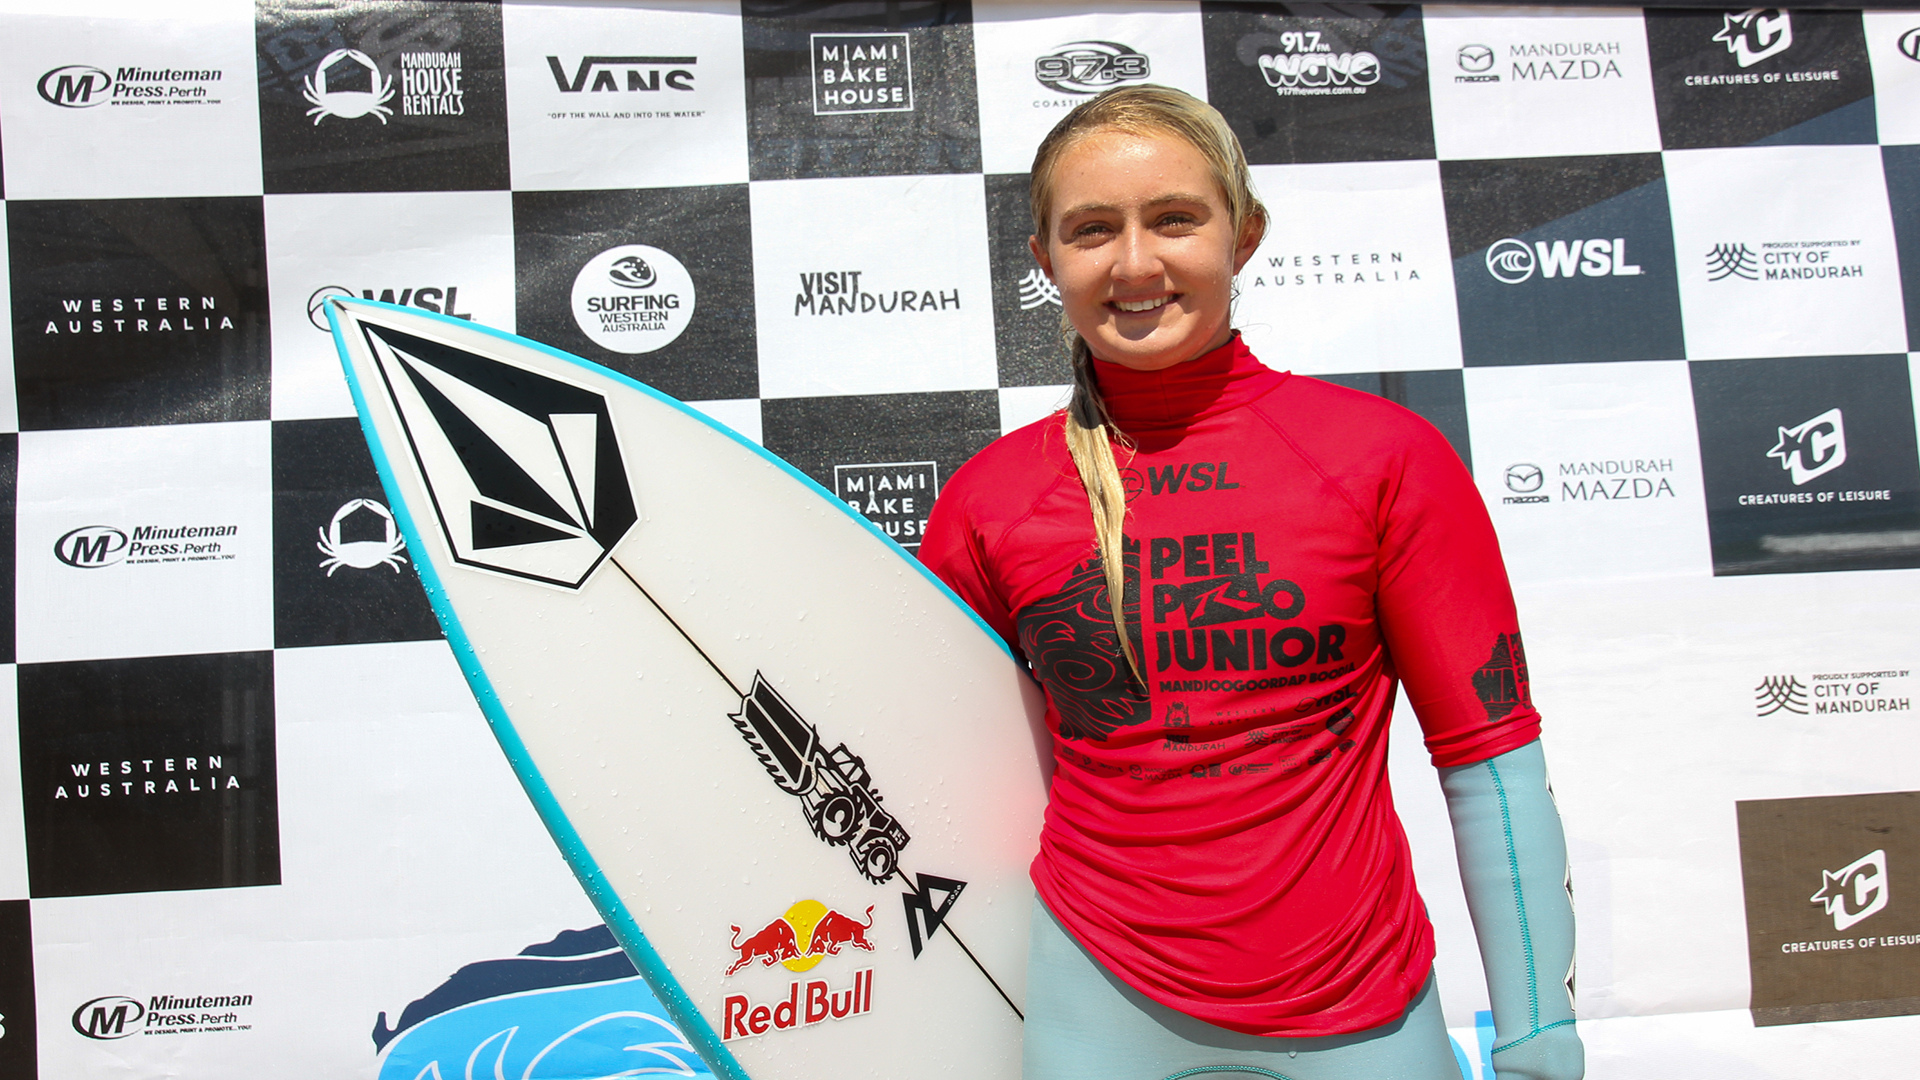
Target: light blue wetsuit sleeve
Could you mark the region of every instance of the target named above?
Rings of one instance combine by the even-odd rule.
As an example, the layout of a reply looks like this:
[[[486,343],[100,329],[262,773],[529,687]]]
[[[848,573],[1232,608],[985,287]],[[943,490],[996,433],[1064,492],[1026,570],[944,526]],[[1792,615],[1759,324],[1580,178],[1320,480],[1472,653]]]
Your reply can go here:
[[[1574,926],[1566,846],[1562,826],[1548,782],[1541,743],[1537,740],[1483,762],[1439,770],[1452,824],[1465,893],[1486,973],[1495,1028],[1493,1063],[1498,1080],[1579,1080],[1584,1074],[1584,1049],[1575,1029],[1572,1005]]]

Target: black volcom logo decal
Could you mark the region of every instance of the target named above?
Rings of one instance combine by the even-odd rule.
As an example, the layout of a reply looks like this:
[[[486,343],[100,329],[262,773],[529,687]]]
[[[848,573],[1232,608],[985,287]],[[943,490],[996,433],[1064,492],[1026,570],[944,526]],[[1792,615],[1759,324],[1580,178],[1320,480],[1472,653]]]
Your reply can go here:
[[[598,393],[458,348],[376,324],[361,323],[387,392],[393,399],[451,549],[457,562],[569,588],[579,588],[637,521],[634,500],[605,398]]]
[[[781,790],[800,799],[807,821],[817,837],[830,844],[847,847],[855,865],[873,883],[881,884],[894,874],[901,851],[911,838],[897,820],[880,806],[881,796],[874,790],[865,763],[842,743],[831,751],[825,749],[817,729],[796,712],[757,671],[752,689],[743,697],[741,710],[729,717]],[[938,925],[937,918],[929,924],[929,935]]]
[[[1503,720],[1517,708],[1531,708],[1530,683],[1520,632],[1497,634],[1490,657],[1472,676],[1472,684],[1487,713],[1490,722]]]
[[[1103,566],[1097,557],[1077,565],[1062,591],[1022,610],[1017,620],[1021,647],[1060,716],[1060,737],[1103,741],[1118,728],[1143,723],[1150,719],[1148,696],[1129,671],[1117,639]],[[1145,657],[1139,630],[1138,542],[1127,541],[1124,613],[1137,657]]]

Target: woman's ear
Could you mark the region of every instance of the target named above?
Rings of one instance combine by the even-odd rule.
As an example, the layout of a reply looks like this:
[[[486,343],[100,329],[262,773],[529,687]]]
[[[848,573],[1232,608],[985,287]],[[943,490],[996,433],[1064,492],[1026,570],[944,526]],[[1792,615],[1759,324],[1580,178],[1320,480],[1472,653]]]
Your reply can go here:
[[[1037,235],[1030,235],[1028,243],[1029,249],[1045,276],[1051,281],[1054,277],[1049,254]]]
[[[1255,252],[1264,238],[1267,227],[1267,222],[1264,212],[1257,211],[1249,215],[1243,226],[1234,251],[1233,265],[1234,273],[1239,273]]]

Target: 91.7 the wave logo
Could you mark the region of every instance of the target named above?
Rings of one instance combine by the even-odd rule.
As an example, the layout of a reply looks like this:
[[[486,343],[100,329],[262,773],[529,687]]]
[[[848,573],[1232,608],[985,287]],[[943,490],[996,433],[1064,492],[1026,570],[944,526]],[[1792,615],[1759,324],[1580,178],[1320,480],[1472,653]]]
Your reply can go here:
[[[1114,42],[1089,40],[1066,44],[1034,60],[1034,76],[1043,86],[1062,94],[1092,95],[1122,83],[1148,79],[1151,73],[1150,58],[1126,45]]]
[[[1364,94],[1380,79],[1382,71],[1379,58],[1368,50],[1337,52],[1320,31],[1285,31],[1279,35],[1279,51],[1262,51],[1256,62],[1263,77],[1279,96]]]

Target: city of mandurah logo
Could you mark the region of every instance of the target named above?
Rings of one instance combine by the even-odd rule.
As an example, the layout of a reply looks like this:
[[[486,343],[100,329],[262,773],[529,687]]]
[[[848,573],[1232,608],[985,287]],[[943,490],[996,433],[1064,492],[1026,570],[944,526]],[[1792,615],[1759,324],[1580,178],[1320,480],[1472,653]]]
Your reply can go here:
[[[1092,95],[1121,84],[1146,80],[1151,77],[1151,65],[1148,56],[1126,45],[1111,41],[1089,40],[1065,44],[1034,60],[1034,78],[1043,86],[1057,93],[1072,95]]]
[[[1757,250],[1744,241],[1718,243],[1706,253],[1705,262],[1709,282],[1740,280],[1752,282],[1785,282],[1861,278],[1865,276],[1865,264],[1849,260],[1858,257],[1862,242],[1858,239],[1806,241],[1771,241],[1759,243]]]
[[[697,56],[626,56],[598,55],[582,56],[569,68],[559,56],[549,55],[546,60],[559,92],[564,94],[637,92],[656,93],[663,91],[693,92]]]
[[[914,111],[910,38],[907,33],[815,33],[810,36],[813,82],[813,112],[817,115],[895,112]]]
[[[132,106],[183,104],[220,105],[223,99],[217,96],[224,72],[219,69],[119,66],[113,72],[87,65],[65,65],[48,70],[34,84],[38,95],[47,104],[69,109],[93,108],[101,105]]]
[[[1821,888],[1810,898],[1810,902],[1821,904],[1832,919],[1835,931],[1844,931],[1885,909],[1889,901],[1890,887],[1885,850],[1874,850],[1836,871],[1822,871]]]
[[[1762,677],[1754,687],[1755,716],[1763,719],[1778,714],[1826,716],[1847,716],[1865,713],[1911,712],[1912,700],[1907,682],[1911,675],[1910,669],[1882,669],[1865,671],[1812,673],[1803,680],[1800,673],[1773,674]]]
[[[1256,62],[1263,79],[1280,96],[1363,95],[1381,79],[1382,67],[1379,59],[1371,50],[1340,51],[1318,30],[1287,30],[1278,35],[1277,46],[1262,46]]]
[[[834,465],[834,493],[851,507],[905,548],[919,548],[933,501],[939,490],[938,465],[935,461]]]
[[[254,1006],[253,994],[152,995],[145,1000],[125,995],[104,995],[82,1002],[70,1016],[72,1030],[83,1037],[98,1041],[113,1041],[136,1036],[175,1035],[245,1031],[253,1028],[248,1010]]]
[[[1747,68],[1786,51],[1793,45],[1792,19],[1787,10],[1754,8],[1738,13],[1723,14],[1723,25],[1711,40],[1723,43],[1741,68]]]
[[[396,89],[394,75],[383,71],[375,58],[358,49],[338,48],[327,54],[303,82],[302,95],[311,107],[306,112],[316,127],[326,119],[357,120],[371,116],[384,125],[396,109],[388,104],[398,97],[400,114],[407,116],[464,116],[463,57],[459,51],[403,52],[396,54],[400,84]]]
[[[1627,261],[1626,238],[1525,241],[1509,237],[1496,241],[1486,249],[1485,264],[1490,275],[1504,284],[1519,285],[1534,278],[1572,280],[1578,277],[1634,277],[1644,273],[1640,266]]]
[[[614,352],[633,355],[657,351],[678,339],[693,319],[697,296],[691,275],[674,255],[651,245],[629,244],[604,250],[587,261],[576,275],[571,294],[572,313],[581,331],[598,346]]]
[[[140,565],[230,561],[237,557],[235,539],[239,532],[238,525],[226,524],[176,526],[138,525],[129,531],[110,525],[91,524],[68,530],[56,540],[52,549],[54,557],[62,564],[79,569],[99,569],[119,564]]]
[[[447,285],[432,285],[353,290],[340,285],[323,285],[309,295],[306,308],[308,323],[321,332],[332,333],[325,312],[326,301],[335,298],[353,299],[357,297],[402,306],[410,306],[456,318],[471,320],[472,314],[457,310],[459,286]]]

